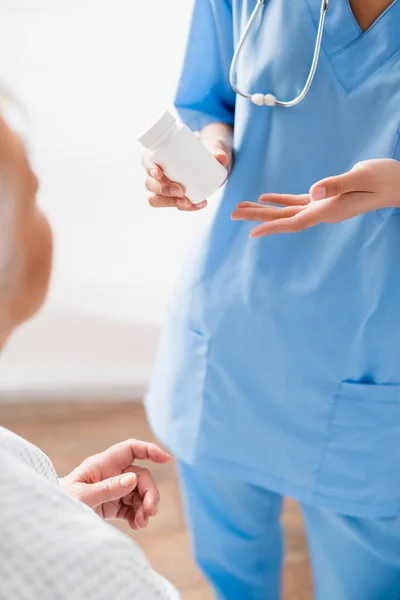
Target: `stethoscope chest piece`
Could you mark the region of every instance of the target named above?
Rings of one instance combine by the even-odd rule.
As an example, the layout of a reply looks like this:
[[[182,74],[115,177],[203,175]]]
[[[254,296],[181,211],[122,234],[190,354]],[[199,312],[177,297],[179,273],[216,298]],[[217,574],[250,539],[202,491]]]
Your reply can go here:
[[[258,106],[269,106],[271,107],[276,105],[277,101],[276,97],[272,94],[269,93],[264,95],[265,94],[259,93],[254,93],[250,98],[253,103],[254,104]]]

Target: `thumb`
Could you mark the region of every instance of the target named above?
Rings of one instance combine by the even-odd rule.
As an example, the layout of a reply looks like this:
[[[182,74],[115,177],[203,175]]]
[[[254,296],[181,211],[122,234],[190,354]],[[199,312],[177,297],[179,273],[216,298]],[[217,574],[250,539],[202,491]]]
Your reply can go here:
[[[310,196],[311,200],[320,200],[351,192],[363,191],[363,175],[359,170],[355,169],[340,175],[327,178],[320,181],[313,185],[310,190]]]
[[[137,484],[137,475],[131,472],[129,472],[122,475],[109,478],[93,484],[87,484],[80,498],[84,503],[92,507],[97,506],[106,502],[119,499],[125,496],[134,490]]]
[[[213,153],[214,157],[225,167],[228,166],[229,162],[230,162],[230,158],[228,154],[225,150],[221,149],[215,149]]]

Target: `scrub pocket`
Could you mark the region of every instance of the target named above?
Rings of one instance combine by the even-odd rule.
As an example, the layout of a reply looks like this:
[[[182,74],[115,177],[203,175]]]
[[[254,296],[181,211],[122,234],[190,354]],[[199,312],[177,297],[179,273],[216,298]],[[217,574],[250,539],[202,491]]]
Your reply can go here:
[[[400,216],[400,208],[387,208],[378,210],[381,217],[385,220],[391,216]],[[400,161],[400,130],[399,130],[395,139],[392,154],[390,158]],[[400,189],[399,192],[400,195]]]
[[[145,403],[148,417],[152,428],[161,441],[180,457],[190,462],[196,449],[198,438],[197,434],[202,411],[202,402],[207,371],[207,364],[208,343],[202,333],[189,324],[170,314],[165,321],[157,352],[154,369]]]
[[[342,382],[334,403],[325,452],[317,478],[315,492],[342,500],[375,505],[400,500],[400,385],[380,385],[360,383]]]

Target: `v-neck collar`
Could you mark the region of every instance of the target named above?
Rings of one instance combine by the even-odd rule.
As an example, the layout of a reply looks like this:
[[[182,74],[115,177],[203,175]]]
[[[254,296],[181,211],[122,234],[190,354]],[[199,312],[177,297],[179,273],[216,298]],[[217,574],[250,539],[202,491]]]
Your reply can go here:
[[[350,7],[348,0],[330,0],[329,8],[327,13],[322,43],[322,47],[330,62],[335,75],[345,90],[349,92],[353,90],[375,72],[397,52],[400,52],[400,0],[395,0],[381,15],[369,29],[363,32],[355,19]],[[309,6],[315,26],[317,28],[320,12],[321,0],[306,0]]]

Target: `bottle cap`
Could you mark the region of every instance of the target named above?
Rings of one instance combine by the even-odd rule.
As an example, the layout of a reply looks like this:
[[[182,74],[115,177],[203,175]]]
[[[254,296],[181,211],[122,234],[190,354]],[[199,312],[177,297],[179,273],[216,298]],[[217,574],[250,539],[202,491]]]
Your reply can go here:
[[[139,141],[146,149],[151,148],[153,144],[157,141],[159,137],[163,135],[168,128],[176,121],[174,117],[170,112],[166,111],[154,124],[151,128],[146,131],[139,139]]]

